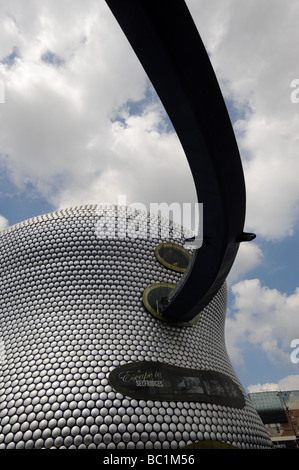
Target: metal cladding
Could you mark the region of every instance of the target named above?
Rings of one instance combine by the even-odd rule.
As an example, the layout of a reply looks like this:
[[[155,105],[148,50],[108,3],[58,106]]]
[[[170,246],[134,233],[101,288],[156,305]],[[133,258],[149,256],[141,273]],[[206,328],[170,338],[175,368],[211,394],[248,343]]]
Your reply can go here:
[[[270,441],[264,426],[235,375],[227,354],[224,339],[224,328],[226,305],[226,289],[225,284],[206,308],[202,311],[198,323],[190,327],[176,327],[160,321],[148,312],[142,302],[143,291],[148,285],[158,282],[178,283],[183,274],[169,269],[159,262],[155,255],[155,247],[165,240],[164,235],[168,233],[169,221],[151,216],[151,221],[161,228],[160,238],[156,239],[144,235],[149,221],[149,214],[139,215],[139,238],[128,221],[126,237],[113,237],[116,207],[110,207],[106,212],[105,237],[99,226],[100,216],[97,206],[81,206],[33,218],[3,231],[0,236],[1,270],[0,339],[3,346],[0,361],[0,448],[27,448],[178,449],[194,443],[213,440],[243,448],[270,447]],[[114,389],[108,377],[113,370],[138,361],[160,364],[224,375],[236,386],[244,398],[244,406],[237,407],[197,400],[180,399],[176,400],[133,398]],[[166,241],[184,243],[170,237]]]

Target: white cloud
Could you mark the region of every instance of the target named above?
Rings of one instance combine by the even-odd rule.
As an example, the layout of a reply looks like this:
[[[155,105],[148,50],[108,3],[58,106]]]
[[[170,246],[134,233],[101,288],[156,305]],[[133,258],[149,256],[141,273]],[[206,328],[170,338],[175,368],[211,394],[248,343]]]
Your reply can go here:
[[[251,158],[244,163],[244,171],[246,176],[248,205],[247,210],[247,225],[249,229],[255,231],[266,239],[273,241],[278,241],[283,238],[294,234],[294,228],[298,218],[298,212],[299,192],[297,176],[299,172],[298,143],[297,129],[299,128],[299,115],[284,122],[276,117],[271,118],[266,116],[256,115],[251,117],[247,122],[243,121],[241,128],[246,129],[243,136],[240,140],[242,148],[250,151]]]
[[[8,221],[4,216],[0,215],[0,231],[3,230],[8,227]]]
[[[299,390],[299,375],[290,375],[281,379],[276,383],[254,384],[250,385],[247,387],[248,393],[257,393],[263,391],[286,391]]]
[[[74,2],[71,15],[66,14],[70,3],[66,1],[37,3],[32,1],[31,15],[17,3],[10,6],[11,15],[4,16],[7,27],[2,32],[4,43],[2,53],[5,58],[16,45],[20,56],[11,67],[0,63],[0,71],[5,82],[6,94],[6,104],[1,108],[0,121],[1,125],[0,152],[10,170],[14,183],[24,189],[29,182],[45,197],[58,208],[72,205],[115,201],[119,194],[126,194],[129,202],[141,201],[146,204],[152,202],[195,201],[195,189],[189,168],[176,135],[163,128],[165,116],[155,96],[147,102],[146,108],[136,115],[125,113],[126,103],[133,103],[144,99],[149,85],[144,71],[116,21],[105,3],[90,1],[84,3]],[[58,67],[41,60],[42,55],[48,51],[65,61]]]
[[[186,0],[206,46],[210,52],[210,57],[226,98],[232,100],[241,117],[235,125],[235,129],[240,150],[243,159],[247,190],[247,229],[261,235],[267,239],[278,241],[292,234],[298,217],[299,195],[297,176],[299,169],[298,149],[299,129],[299,108],[290,101],[292,79],[299,78],[299,65],[295,58],[295,46],[299,39],[298,23],[299,17],[298,1],[273,0],[269,8],[269,3],[256,0],[247,3],[237,0],[217,0],[210,2],[203,0]]]
[[[15,185],[24,190],[29,183],[43,196],[58,208],[88,203],[117,202],[118,194],[126,194],[128,202],[195,202],[195,191],[190,171],[178,139],[164,127],[164,114],[156,98],[143,100],[149,96],[146,76],[128,42],[106,4],[94,0],[78,1],[2,0],[0,7],[2,26],[0,33],[0,79],[5,83],[5,104],[0,105],[0,158],[7,165]],[[245,171],[247,194],[246,229],[271,240],[278,241],[293,234],[298,217],[299,198],[298,175],[299,106],[290,102],[291,81],[299,76],[299,65],[295,58],[298,35],[299,8],[297,0],[272,0],[270,9],[269,2],[230,0],[186,0],[210,55],[225,97],[234,104],[238,117],[234,125]],[[235,283],[258,266],[264,259],[259,243],[242,243],[228,281],[235,299],[235,306],[226,323],[227,344],[231,359],[237,364],[242,364],[244,349],[249,345],[259,348],[267,354],[270,360],[290,361],[289,344],[298,330],[298,290],[288,296],[274,289],[263,287],[257,279]],[[40,59],[47,51],[62,60],[59,68]],[[129,106],[142,100],[146,104],[139,113],[129,114]],[[1,59],[10,57],[15,52],[13,63],[1,63]],[[7,225],[7,220],[0,216],[0,229]]]
[[[106,4],[92,0],[83,2],[63,0],[59,2],[28,0],[25,5],[18,0],[1,2],[0,10],[4,25],[0,32],[0,59],[7,57],[15,50],[18,56],[10,67],[0,62],[0,77],[5,81],[6,103],[0,107],[0,155],[10,170],[13,181],[23,190],[29,182],[44,197],[58,208],[84,203],[115,202],[119,194],[126,194],[128,202],[196,202],[193,180],[177,136],[163,127],[164,115],[156,99],[148,100],[139,114],[130,115],[127,104],[145,99],[149,84],[140,63]],[[297,178],[299,162],[297,152],[299,108],[290,101],[290,84],[297,72],[293,48],[299,38],[297,26],[299,12],[296,1],[274,0],[270,11],[268,4],[255,0],[246,5],[238,0],[187,0],[189,7],[209,52],[223,91],[242,114],[235,127],[243,159],[247,191],[247,229],[274,241],[292,234],[298,215],[299,192]],[[238,256],[228,279],[230,285],[260,264],[263,256],[259,244],[241,244]],[[41,58],[47,51],[64,60],[59,67],[44,62]]]
[[[259,348],[268,358],[272,363],[287,364],[291,364],[291,350],[290,345],[292,340],[298,336],[299,326],[299,319],[298,315],[299,303],[299,287],[293,294],[288,296],[280,292],[276,289],[272,289],[262,286],[258,279],[244,280],[232,286],[232,292],[234,296],[234,302],[230,314],[227,319],[226,324],[226,330],[227,346],[230,357],[234,363],[239,365],[243,363],[244,359],[244,355],[247,347],[252,347]]]
[[[125,193],[131,201],[153,202],[195,201],[195,191],[191,175],[181,147],[176,137],[162,128],[163,114],[150,106],[137,116],[123,116],[124,126],[111,121],[126,103],[141,100],[147,95],[147,80],[144,72],[128,42],[106,4],[92,0],[84,2],[63,0],[59,2],[28,0],[24,6],[19,0],[1,2],[0,10],[4,23],[0,33],[0,60],[17,51],[17,57],[11,66],[0,64],[0,78],[5,82],[6,102],[1,108],[0,119],[1,128],[0,151],[10,169],[15,183],[22,188],[29,182],[44,196],[58,207],[76,204],[115,200],[119,193]],[[298,44],[298,25],[299,13],[296,0],[273,0],[270,10],[268,3],[255,0],[246,4],[237,0],[187,0],[189,7],[209,52],[224,94],[242,114],[235,127],[244,165],[247,190],[247,229],[272,240],[278,240],[293,233],[298,214],[299,191],[297,181],[299,161],[297,152],[299,108],[290,101],[290,83],[299,73],[299,67],[294,59],[294,44]],[[44,62],[41,58],[47,51],[64,60],[59,67]],[[249,248],[253,254],[257,263],[260,256],[257,248]]]
[[[228,287],[230,287],[236,282],[259,266],[263,261],[264,257],[263,253],[259,245],[255,242],[248,243],[241,243],[234,263],[230,272],[227,278]]]

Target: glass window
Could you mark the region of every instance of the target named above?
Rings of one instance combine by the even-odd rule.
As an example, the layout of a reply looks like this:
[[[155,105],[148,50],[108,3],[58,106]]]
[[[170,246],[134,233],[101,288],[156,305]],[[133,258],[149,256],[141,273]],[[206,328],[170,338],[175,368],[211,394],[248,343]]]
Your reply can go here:
[[[143,302],[146,308],[155,316],[161,318],[163,310],[165,309],[169,302],[169,297],[171,292],[175,286],[174,284],[166,283],[157,283],[149,286],[145,289],[143,296]]]
[[[168,268],[182,273],[186,271],[191,259],[191,254],[185,249],[179,245],[172,243],[162,243],[156,247],[155,252],[156,257],[162,264]]]

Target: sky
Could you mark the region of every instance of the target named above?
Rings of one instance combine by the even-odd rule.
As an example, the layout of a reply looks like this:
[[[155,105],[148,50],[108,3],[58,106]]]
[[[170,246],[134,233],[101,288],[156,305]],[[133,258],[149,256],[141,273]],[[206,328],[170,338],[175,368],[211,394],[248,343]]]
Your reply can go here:
[[[133,51],[104,0],[26,0],[2,0],[0,7],[0,229],[41,214],[68,207],[85,204],[117,203],[120,195],[125,195],[128,204],[141,201],[147,208],[153,203],[196,203],[194,183],[182,149],[165,111]],[[250,0],[187,0],[187,4],[208,52],[226,102],[237,140],[245,176],[247,199],[245,230],[256,233],[257,237],[253,242],[242,244],[228,280],[229,293],[226,326],[226,346],[235,371],[247,392],[299,389],[299,154],[299,56],[297,48],[299,41],[299,4],[297,0]]]

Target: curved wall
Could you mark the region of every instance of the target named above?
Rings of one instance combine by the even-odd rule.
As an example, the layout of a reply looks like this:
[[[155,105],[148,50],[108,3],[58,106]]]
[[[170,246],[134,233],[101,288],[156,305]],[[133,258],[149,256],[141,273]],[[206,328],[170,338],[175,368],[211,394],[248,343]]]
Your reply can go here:
[[[112,234],[115,226],[114,207],[105,212],[105,236],[100,236],[99,224],[103,216],[96,206],[82,206],[37,217],[7,229],[0,235],[0,283],[1,289],[0,312],[0,338],[5,344],[0,366],[0,448],[172,448],[182,448],[193,443],[212,440],[227,443],[242,448],[270,447],[271,443],[266,430],[235,375],[226,351],[224,336],[224,327],[226,308],[226,289],[225,284],[202,313],[196,325],[189,327],[175,327],[158,320],[147,311],[142,302],[142,294],[148,285],[158,282],[178,283],[182,275],[163,266],[155,256],[155,247],[163,241],[169,227],[169,221],[151,217],[151,221],[162,227],[161,237],[157,239],[147,238],[143,234],[148,225],[150,215],[139,216],[140,237],[135,239],[133,228],[126,239],[107,238],[107,233]],[[245,406],[236,408],[206,401],[174,400],[139,398],[131,398],[113,388],[109,380],[110,371],[135,361],[152,361],[194,370],[208,370],[224,374],[237,386],[244,398]]]

